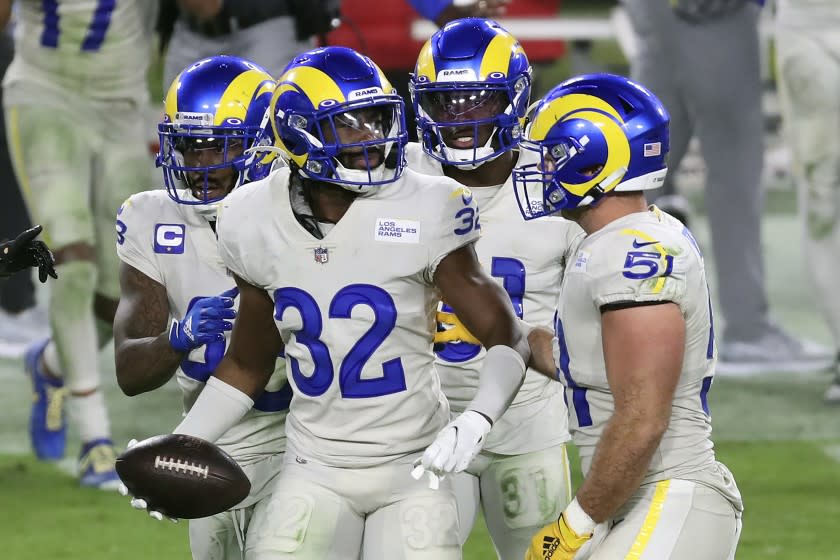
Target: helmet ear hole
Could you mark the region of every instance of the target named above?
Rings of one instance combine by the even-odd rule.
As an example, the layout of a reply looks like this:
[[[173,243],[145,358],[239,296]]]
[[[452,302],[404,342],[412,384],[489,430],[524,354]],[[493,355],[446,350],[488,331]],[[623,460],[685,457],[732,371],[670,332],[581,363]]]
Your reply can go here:
[[[621,104],[623,111],[624,115],[629,115],[635,111],[635,106],[623,96],[619,94],[618,99]]]

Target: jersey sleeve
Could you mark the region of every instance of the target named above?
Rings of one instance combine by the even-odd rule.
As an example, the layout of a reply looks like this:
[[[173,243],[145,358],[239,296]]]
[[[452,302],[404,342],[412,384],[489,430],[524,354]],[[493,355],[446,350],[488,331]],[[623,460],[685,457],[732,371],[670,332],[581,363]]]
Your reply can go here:
[[[686,290],[685,262],[681,257],[685,246],[677,240],[671,241],[667,231],[649,232],[633,229],[625,229],[617,232],[610,232],[595,243],[579,250],[572,265],[577,267],[586,266],[590,281],[590,289],[595,305],[600,308],[631,305],[638,303],[667,302],[682,303]]]
[[[122,261],[141,272],[156,282],[163,284],[163,277],[153,253],[155,240],[153,228],[154,208],[156,201],[145,193],[141,193],[129,197],[119,209],[116,218],[117,243],[116,248],[118,256]]]
[[[480,223],[478,207],[470,189],[446,178],[434,178],[443,183],[434,191],[430,189],[426,192],[436,192],[442,200],[431,206],[432,217],[429,221],[432,225],[430,234],[426,239],[429,257],[427,272],[428,281],[432,282],[437,267],[444,257],[459,248],[476,241],[480,235]]]

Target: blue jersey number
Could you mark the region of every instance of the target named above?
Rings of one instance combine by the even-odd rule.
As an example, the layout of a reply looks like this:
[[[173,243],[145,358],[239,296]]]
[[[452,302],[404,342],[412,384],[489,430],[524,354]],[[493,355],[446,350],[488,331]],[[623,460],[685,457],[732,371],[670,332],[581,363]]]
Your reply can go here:
[[[523,318],[523,301],[525,293],[525,285],[526,271],[523,263],[517,259],[506,257],[493,257],[491,264],[491,276],[502,279],[503,286],[510,298],[514,311],[519,318]],[[456,363],[464,362],[474,358],[480,351],[481,347],[476,344],[460,343],[448,343],[444,345],[442,350],[435,352],[441,360]],[[445,303],[442,307],[442,311],[452,313],[453,309]]]
[[[479,221],[479,215],[472,207],[467,207],[460,210],[456,213],[455,217],[461,220],[462,226],[453,230],[454,233],[458,235],[464,235],[474,230],[480,230],[481,228]]]
[[[98,0],[92,16],[91,22],[81,46],[81,50],[88,52],[95,52],[100,49],[110,25],[113,12],[116,6],[116,0]],[[60,16],[58,12],[58,0],[42,0],[42,6],[44,13],[44,28],[41,35],[41,45],[50,48],[57,48],[60,34]]]
[[[226,350],[226,340],[210,342],[204,346],[204,362],[200,362],[184,359],[181,364],[181,368],[185,375],[197,381],[204,383],[212,376],[222,359]],[[288,409],[293,392],[290,385],[285,384],[279,391],[264,391],[254,402],[254,409],[264,412],[280,412]],[[192,298],[187,309],[187,314],[196,301],[204,296]],[[280,358],[285,355],[281,351]]]
[[[626,278],[635,279],[646,279],[655,276],[659,271],[660,261],[664,258],[659,252],[633,251],[629,251],[626,256],[623,273]],[[669,276],[673,269],[673,261],[674,257],[671,255],[664,255],[665,269],[661,276]]]
[[[368,398],[400,392],[406,389],[405,374],[400,357],[382,363],[382,377],[362,379],[363,368],[370,358],[396,326],[397,311],[394,301],[388,293],[379,287],[365,284],[354,284],[341,289],[334,297],[329,308],[329,318],[349,319],[354,308],[359,305],[369,307],[374,312],[374,321],[370,328],[355,344],[344,358],[339,368],[339,390],[343,398]],[[334,380],[334,369],[328,347],[320,340],[323,327],[320,308],[312,296],[299,288],[282,288],[275,291],[275,319],[281,320],[286,310],[291,307],[301,315],[302,328],[295,332],[296,341],[307,348],[311,356],[314,367],[311,375],[307,376],[302,373],[297,359],[290,358],[292,375],[300,391],[309,396],[316,397],[325,393]]]
[[[121,220],[117,219],[116,222],[117,242],[119,245],[123,245],[125,241],[125,234],[127,230],[127,225]]]

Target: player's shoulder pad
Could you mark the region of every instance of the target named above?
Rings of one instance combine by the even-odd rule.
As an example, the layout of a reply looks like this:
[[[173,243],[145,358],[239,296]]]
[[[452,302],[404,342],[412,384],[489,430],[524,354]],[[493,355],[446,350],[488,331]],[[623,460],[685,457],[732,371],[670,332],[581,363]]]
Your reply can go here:
[[[151,220],[160,215],[165,207],[172,202],[165,190],[159,189],[144,191],[134,194],[125,200],[118,210],[117,214],[117,218],[123,222],[147,219]]]
[[[609,229],[586,239],[572,257],[571,271],[586,272],[592,280],[593,293],[601,303],[616,301],[668,300],[679,302],[684,295],[687,264],[683,257],[690,248],[681,233],[669,224],[646,221],[635,224],[629,224],[622,227]]]

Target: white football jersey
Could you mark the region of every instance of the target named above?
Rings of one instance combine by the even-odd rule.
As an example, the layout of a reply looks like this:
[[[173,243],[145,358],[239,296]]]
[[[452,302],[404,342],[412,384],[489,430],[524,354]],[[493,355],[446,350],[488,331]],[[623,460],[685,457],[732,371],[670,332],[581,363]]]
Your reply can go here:
[[[596,446],[615,408],[607,377],[602,347],[601,316],[603,307],[630,302],[670,301],[678,305],[685,320],[686,336],[682,373],[675,392],[670,422],[644,480],[644,484],[675,478],[696,481],[718,489],[740,509],[740,496],[733,482],[725,479],[716,467],[707,397],[713,378],[716,359],[711,305],[702,255],[692,235],[681,222],[652,206],[649,211],[627,215],[583,239],[565,272],[558,304],[555,346],[558,374],[565,386],[573,439],[580,452],[583,472],[588,473]]]
[[[193,300],[200,297],[216,296],[236,286],[220,258],[215,235],[207,220],[190,206],[177,203],[162,189],[133,194],[122,206],[117,217],[117,251],[120,259],[166,288],[171,316],[179,319],[185,316]],[[285,450],[284,422],[292,394],[285,381],[285,360],[278,359],[276,369],[263,394],[255,400],[254,408],[216,443],[241,464],[246,465]],[[192,351],[175,374],[182,391],[185,411],[190,409],[225,352],[227,341],[203,346]],[[238,308],[238,297],[233,307]]]
[[[783,27],[793,27],[807,29],[836,30],[840,22],[840,3],[836,0],[777,0],[776,25]]]
[[[275,321],[285,343],[290,382],[295,391],[286,426],[289,445],[305,458],[337,467],[364,467],[383,463],[424,449],[449,420],[449,409],[434,368],[432,342],[437,293],[432,279],[438,263],[449,253],[478,239],[478,215],[470,190],[449,179],[428,177],[406,170],[399,179],[355,200],[338,223],[320,240],[301,225],[292,211],[289,188],[290,170],[282,167],[264,179],[234,192],[223,201],[218,223],[220,252],[228,268],[247,281],[266,290],[275,303]]]
[[[5,76],[4,85],[20,81],[42,85],[69,95],[82,96],[89,99],[128,99],[145,101],[148,97],[146,75],[152,51],[152,37],[159,2],[148,0],[18,0],[16,4],[15,57]]]
[[[476,245],[476,252],[483,267],[507,292],[517,315],[532,325],[552,328],[557,296],[564,269],[573,247],[584,235],[578,224],[557,216],[526,221],[521,217],[511,178],[498,188],[488,187],[472,189],[479,205],[481,236]],[[543,449],[569,440],[567,410],[561,399],[562,385],[529,368],[524,382],[512,405],[494,425],[484,448],[500,454],[514,455]],[[481,346],[463,343],[449,343],[437,355],[436,366],[445,393],[454,412],[462,412],[476,394],[485,351]],[[428,175],[443,176],[441,164],[423,152],[420,143],[409,143],[407,151],[408,168]],[[520,158],[536,157],[529,152],[520,152]]]

